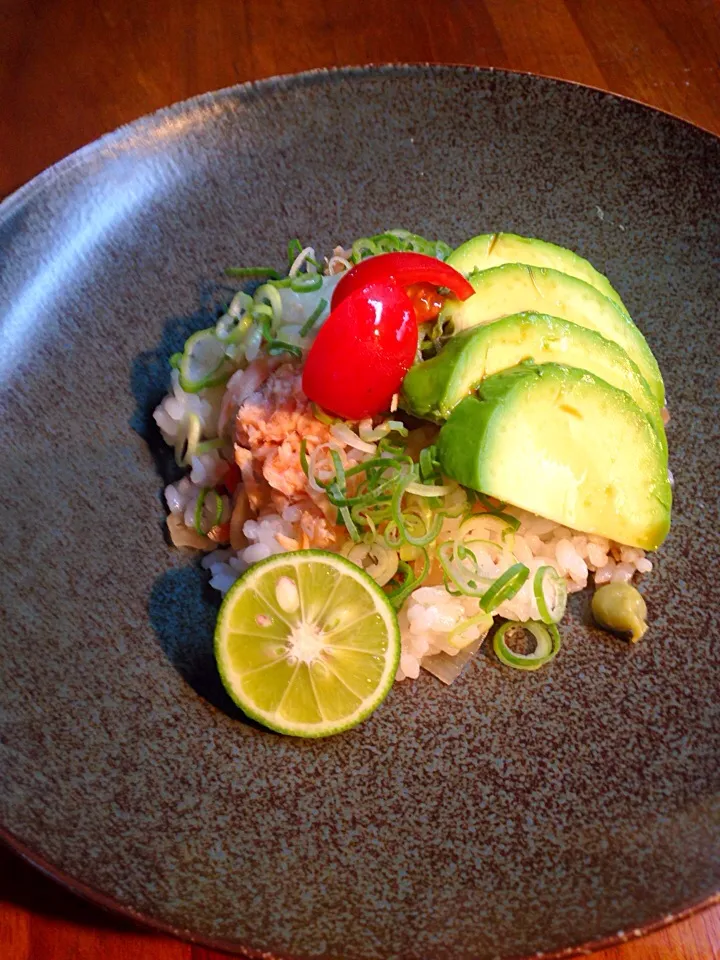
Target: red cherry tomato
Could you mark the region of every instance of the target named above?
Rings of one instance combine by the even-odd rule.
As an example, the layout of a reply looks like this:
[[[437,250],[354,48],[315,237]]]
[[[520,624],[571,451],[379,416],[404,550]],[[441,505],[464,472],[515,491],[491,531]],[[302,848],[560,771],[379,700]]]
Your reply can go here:
[[[357,420],[377,414],[389,409],[393,395],[399,390],[403,379],[415,357],[418,339],[417,323],[411,302],[405,293],[394,283],[370,283],[349,294],[332,312],[319,331],[305,362],[302,384],[306,396],[330,412],[349,420]]]
[[[432,284],[422,283],[416,283],[407,287],[406,292],[412,302],[418,324],[433,321],[438,317],[444,303],[445,299]]]
[[[437,287],[441,286],[449,289],[457,299],[464,300],[474,294],[474,289],[468,280],[451,266],[433,257],[413,252],[398,252],[376,255],[361,261],[343,275],[335,288],[332,298],[332,308],[336,307],[352,292],[372,282],[385,282],[389,280],[404,288],[412,284],[427,283]]]

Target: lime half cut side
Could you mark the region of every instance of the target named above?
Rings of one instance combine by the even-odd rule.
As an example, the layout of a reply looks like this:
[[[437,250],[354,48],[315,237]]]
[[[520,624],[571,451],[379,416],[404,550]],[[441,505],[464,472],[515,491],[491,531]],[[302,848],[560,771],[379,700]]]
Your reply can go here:
[[[385,594],[365,572],[341,556],[317,549],[275,555],[251,567],[230,589],[220,609],[215,634],[215,654],[221,678],[230,696],[246,714],[278,732],[303,737],[323,737],[344,731],[363,721],[385,698],[394,680],[400,656],[400,637],[397,618]]]

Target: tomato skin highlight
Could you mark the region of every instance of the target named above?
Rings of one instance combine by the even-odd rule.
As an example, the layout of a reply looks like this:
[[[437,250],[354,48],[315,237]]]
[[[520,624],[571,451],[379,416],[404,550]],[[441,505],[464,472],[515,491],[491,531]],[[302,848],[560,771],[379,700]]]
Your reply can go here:
[[[403,379],[415,358],[418,340],[417,322],[411,301],[402,289],[392,282],[368,284],[349,294],[332,312],[321,328],[307,356],[303,371],[302,387],[306,396],[326,410],[345,419],[355,421],[389,410],[393,395],[399,391]]]
[[[351,293],[369,283],[394,281],[398,285],[404,288],[412,284],[425,283],[438,287],[446,287],[458,300],[464,300],[473,295],[475,291],[469,281],[459,272],[447,264],[433,257],[413,252],[399,252],[376,255],[362,260],[341,277],[333,293],[331,304],[334,309]]]

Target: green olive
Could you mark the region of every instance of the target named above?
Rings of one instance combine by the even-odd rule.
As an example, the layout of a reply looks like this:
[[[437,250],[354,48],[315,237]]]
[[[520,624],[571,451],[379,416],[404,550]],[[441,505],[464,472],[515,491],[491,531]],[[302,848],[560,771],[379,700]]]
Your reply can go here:
[[[594,619],[601,627],[615,632],[630,633],[632,642],[638,641],[647,631],[647,608],[643,597],[635,587],[628,583],[616,582],[600,586],[594,593],[591,606]]]

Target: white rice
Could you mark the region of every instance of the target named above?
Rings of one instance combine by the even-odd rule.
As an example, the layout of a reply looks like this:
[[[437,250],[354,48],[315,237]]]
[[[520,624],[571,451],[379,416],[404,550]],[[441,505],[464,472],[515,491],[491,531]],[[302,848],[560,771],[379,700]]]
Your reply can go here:
[[[570,593],[586,588],[590,572],[594,574],[595,584],[631,580],[636,573],[648,573],[653,566],[640,549],[621,546],[599,536],[582,534],[521,510],[509,507],[505,511],[521,521],[511,546],[496,563],[488,552],[472,548],[480,565],[488,576],[497,577],[518,560],[529,567],[530,576],[518,593],[498,607],[494,615],[513,620],[540,619],[533,589],[534,574],[540,566],[551,565],[565,578]],[[458,624],[480,613],[479,599],[453,596],[441,584],[420,587],[411,594],[399,614],[402,642],[401,660],[396,679],[416,678],[425,658],[440,654],[457,655],[459,649],[448,641],[449,634]],[[204,557],[201,565],[211,573],[211,585],[223,594],[250,565],[271,555],[287,551],[277,539],[277,533],[293,539],[298,537],[299,508],[290,505],[280,514],[270,514],[246,522],[243,529],[249,544],[241,551],[219,550]],[[176,487],[168,488],[166,495],[171,511],[176,503],[181,505],[188,489],[182,480]],[[457,534],[459,520],[445,520],[441,534],[442,539],[451,539]],[[480,627],[472,626],[461,635],[469,643],[482,637]]]

